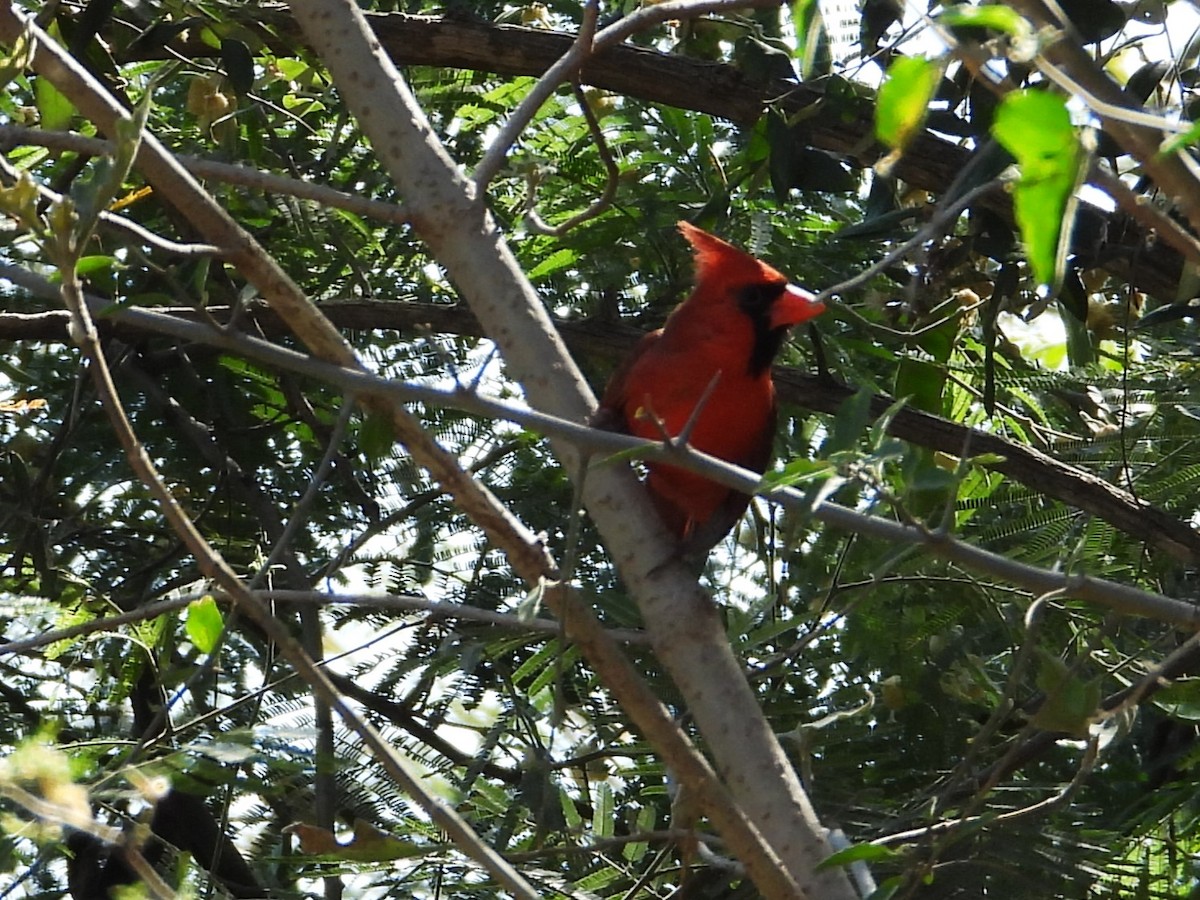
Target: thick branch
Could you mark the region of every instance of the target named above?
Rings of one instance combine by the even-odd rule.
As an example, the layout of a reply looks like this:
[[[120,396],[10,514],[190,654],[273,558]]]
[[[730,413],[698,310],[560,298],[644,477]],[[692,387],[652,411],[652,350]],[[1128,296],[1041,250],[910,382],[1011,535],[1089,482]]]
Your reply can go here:
[[[827,97],[823,82],[801,83],[779,79],[767,82],[752,79],[736,67],[623,44],[591,56],[579,74],[583,83],[648,102],[710,114],[749,127],[761,117],[769,105],[790,120],[803,122],[793,133],[806,145],[832,154],[859,168],[870,168],[888,151],[874,140],[874,103],[867,98]],[[389,14],[368,17],[380,40],[396,64],[473,69],[505,75],[541,75],[571,47],[572,35],[543,30],[473,21]],[[1180,254],[1131,222],[1122,220],[1119,227],[1109,226],[1103,265],[1138,288],[1166,300],[1174,300],[1182,267]],[[943,192],[973,157],[969,148],[926,131],[913,140],[891,171],[909,185],[934,193]],[[1077,214],[1088,223],[1082,231],[1104,233],[1110,215],[1083,202]],[[1006,196],[987,204],[1011,220],[1011,204]]]
[[[716,609],[679,562],[671,562],[674,550],[653,514],[647,497],[624,466],[588,471],[583,497],[644,617],[655,650],[683,694],[718,762],[718,770],[749,820],[767,841],[764,849],[748,845],[746,863],[760,889],[780,872],[761,852],[769,848],[797,887],[778,896],[852,897],[843,872],[816,872],[816,867],[831,851],[817,817],[730,649]],[[411,91],[379,47],[355,5],[347,0],[293,0],[292,10],[329,69],[344,98],[411,210],[412,224],[461,291],[533,404],[565,420],[581,422],[594,410],[594,398],[566,350],[542,304],[491,219],[438,140]],[[578,447],[556,440],[553,447],[569,472],[582,478],[585,471]]]
[[[857,168],[871,168],[887,151],[875,142],[872,100],[847,96],[846,91],[828,98],[823,81],[803,83],[780,79],[765,82],[751,78],[735,66],[621,44],[591,56],[579,74],[582,83],[647,102],[705,113],[748,127],[756,123],[769,105],[790,120],[802,123],[793,132],[804,145],[831,153]],[[540,76],[569,50],[574,36],[554,31],[473,20],[386,13],[367,16],[378,38],[397,65],[470,69],[507,76]],[[1077,215],[1085,221],[1080,231],[1107,234],[1101,264],[1115,276],[1163,300],[1174,301],[1183,264],[1179,252],[1133,222],[1081,202]],[[911,186],[934,193],[943,192],[973,157],[970,148],[927,131],[914,139],[891,171]],[[271,21],[281,38],[267,34],[261,35],[276,52],[290,55],[303,36],[293,18],[278,13]],[[199,42],[171,49],[197,56],[212,55],[212,48]],[[1007,198],[998,198],[993,208],[1011,221],[1011,207]],[[246,26],[259,29],[263,17],[258,9]]]

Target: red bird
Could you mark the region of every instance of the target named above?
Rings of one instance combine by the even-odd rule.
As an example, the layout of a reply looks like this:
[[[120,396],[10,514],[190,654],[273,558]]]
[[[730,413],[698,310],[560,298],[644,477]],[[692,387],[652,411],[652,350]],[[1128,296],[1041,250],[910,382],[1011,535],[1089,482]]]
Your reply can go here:
[[[685,221],[677,225],[695,252],[695,290],[669,316],[663,328],[646,335],[614,373],[607,386],[594,421],[599,426],[649,439],[678,435],[700,407],[690,438],[691,447],[761,474],[769,463],[776,424],[776,399],[770,368],[789,327],[816,317],[825,307],[809,293],[792,285],[779,271]],[[727,534],[746,509],[750,498],[698,475],[661,463],[649,463],[647,485],[663,523],[689,547],[705,553]],[[701,397],[714,384],[707,400]]]

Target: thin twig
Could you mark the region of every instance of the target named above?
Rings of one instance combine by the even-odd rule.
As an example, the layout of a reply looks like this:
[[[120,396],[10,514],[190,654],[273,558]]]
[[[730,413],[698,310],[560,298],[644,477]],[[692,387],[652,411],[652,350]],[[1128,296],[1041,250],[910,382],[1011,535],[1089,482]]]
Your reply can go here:
[[[237,609],[247,614],[293,665],[321,700],[328,703],[373,752],[392,778],[449,834],[461,851],[479,863],[517,896],[537,900],[538,894],[497,852],[483,841],[454,809],[428,791],[404,766],[393,748],[341,698],[323,671],[312,660],[286,628],[244,584],[195,527],[157,471],[134,431],[117,393],[73,265],[62,267],[63,295],[74,322],[73,334],[91,363],[93,379],[102,404],[132,469],[157,501],[165,517],[204,572],[233,598]]]
[[[665,22],[691,19],[710,14],[727,14],[742,9],[768,9],[781,7],[781,0],[668,0],[657,4],[646,4],[599,32],[595,38],[594,51],[598,52],[620,42],[636,33]]]
[[[490,183],[502,168],[512,147],[543,104],[564,81],[573,80],[580,67],[592,52],[599,10],[599,0],[585,0],[579,32],[569,51],[547,70],[509,116],[474,171],[472,178],[475,187],[476,197],[482,197]]]
[[[431,617],[483,623],[520,631],[558,636],[561,632],[561,623],[549,618],[523,619],[515,614],[497,612],[446,601],[433,601],[413,595],[332,594],[313,591],[267,589],[252,592],[261,602],[307,604],[321,606],[347,606],[359,608],[428,613]],[[61,641],[72,640],[89,635],[114,631],[121,626],[148,620],[183,609],[195,602],[208,597],[224,602],[234,602],[228,594],[219,589],[192,593],[142,606],[137,609],[67,627],[45,631],[35,637],[0,643],[0,657],[28,653]],[[649,637],[641,630],[613,628],[605,630],[616,641],[633,645],[647,645]]]
[[[815,302],[828,302],[834,295],[847,292],[865,284],[903,257],[914,248],[942,233],[945,225],[954,221],[967,208],[977,200],[996,189],[1002,183],[994,179],[971,190],[952,203],[938,210],[930,221],[915,233],[913,237],[897,246],[880,260],[857,275],[822,290],[815,298]],[[909,336],[909,333],[884,329],[900,336]],[[875,328],[883,327],[873,323],[866,323]]]
[[[329,207],[341,209],[394,225],[407,225],[410,217],[403,206],[359,196],[329,187],[236,164],[221,163],[193,156],[177,155],[176,159],[184,168],[195,176],[255,190],[308,200]],[[112,152],[113,142],[67,132],[47,131],[9,124],[0,124],[0,146],[30,145],[94,156],[105,155]]]
[[[598,4],[595,0],[587,0],[579,32],[569,51],[546,71],[510,116],[472,175],[477,197],[481,197],[503,166],[510,150],[546,99],[581,67],[591,55],[620,42],[633,34],[667,21],[693,18],[712,13],[730,12],[742,8],[763,8],[778,7],[781,0],[669,0],[660,4],[644,6],[597,33],[595,29]]]
[[[176,242],[150,231],[136,222],[104,209],[98,213],[98,222],[103,228],[123,234],[135,243],[146,245],[170,255],[186,258],[221,255],[220,248],[209,244]],[[29,177],[27,173],[14,167],[7,159],[0,157],[0,174],[6,184],[12,185],[23,176]],[[35,187],[39,195],[52,203],[62,203],[63,195],[35,181]],[[107,152],[111,152],[113,145],[109,142],[100,142],[108,145]],[[0,125],[0,133],[10,126]]]
[[[640,728],[705,795],[708,815],[749,863],[756,882],[772,885],[772,896],[796,896],[795,884],[769,846],[623,654],[601,629],[590,608],[562,592],[550,590],[546,596],[555,610],[571,609],[568,633],[575,638]],[[137,164],[157,191],[184,211],[208,241],[236,247],[232,262],[317,356],[345,366],[361,365],[345,340],[250,235],[237,227],[224,210],[185,173],[160,143],[147,135]],[[339,697],[289,633],[245,592],[235,574],[210,549],[168,493],[162,507],[210,577],[238,594],[240,603],[318,693],[330,700],[339,714],[377,756],[390,777],[405,790],[512,891],[522,897],[537,896],[529,885],[466,828],[463,822],[411,778],[386,742]],[[546,549],[484,487],[465,475],[456,461],[386,392],[377,392],[370,400],[387,412],[414,458],[455,495],[456,500],[506,552],[515,570],[532,583],[554,573],[554,561]],[[33,66],[104,131],[112,133],[129,114],[87,70],[17,11],[0,3],[0,39],[13,42],[30,33],[37,37]],[[420,116],[393,70],[389,70],[355,4],[308,1],[292,6],[311,38],[332,37],[325,15],[331,14],[345,27],[337,33],[343,47],[348,40],[371,72],[393,75],[384,83],[396,111],[408,110],[410,127],[399,129],[409,151]],[[128,451],[142,467],[145,454],[136,445]],[[451,169],[444,167],[446,180],[454,177]],[[435,250],[449,252],[439,241]]]
[[[689,418],[679,433],[670,442],[673,446],[684,447],[689,446],[691,437],[705,407],[711,398],[719,383],[723,374],[719,369],[709,381],[690,414]]]
[[[268,557],[247,585],[252,590],[258,588],[274,566],[288,549],[292,541],[305,523],[308,511],[315,500],[326,480],[337,456],[356,406],[355,396],[349,393],[343,401],[342,408],[327,442],[326,450],[311,478],[304,494],[293,508],[286,526],[275,542]]]
[[[1137,194],[1115,175],[1094,164],[1088,180],[1107,193],[1117,204],[1146,229],[1147,236],[1154,234],[1193,264],[1200,263],[1200,240],[1164,211],[1156,206],[1147,196]]]
[[[533,175],[529,177],[526,219],[531,231],[551,237],[560,237],[580,224],[598,216],[611,205],[616,196],[619,186],[620,170],[613,157],[599,122],[580,85],[576,82],[574,90],[598,153],[606,171],[606,180],[603,192],[585,209],[555,226],[547,225],[539,215],[535,207],[537,183]]]
[[[1071,781],[1053,796],[1028,806],[994,816],[974,816],[944,821],[920,828],[888,835],[874,839],[870,843],[881,846],[899,843],[911,843],[928,837],[946,835],[974,826],[990,826],[1011,824],[1031,816],[1041,815],[1063,806],[1082,784],[1083,780],[1090,774],[1098,757],[1098,738],[1094,736],[1088,741],[1084,756]]]

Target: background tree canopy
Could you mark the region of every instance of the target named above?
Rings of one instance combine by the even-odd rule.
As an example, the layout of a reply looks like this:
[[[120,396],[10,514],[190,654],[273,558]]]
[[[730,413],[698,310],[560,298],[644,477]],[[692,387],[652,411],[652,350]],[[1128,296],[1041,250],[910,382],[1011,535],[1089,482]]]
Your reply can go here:
[[[1200,758],[1196,585],[1200,414],[1192,299],[1200,294],[1200,168],[1195,150],[1200,11],[1188,0],[1010,0],[1009,4],[698,0],[616,4],[308,0],[268,3],[88,0],[2,7],[0,318],[0,863],[4,897],[103,898],[123,884],[147,895],[422,897],[1200,897],[1194,766]],[[763,480],[694,454],[585,427],[611,368],[688,291],[692,261],[674,226],[683,218],[746,248],[826,298],[830,311],[795,334],[780,358],[778,466]],[[628,462],[661,455],[763,496],[695,579],[678,560]]]

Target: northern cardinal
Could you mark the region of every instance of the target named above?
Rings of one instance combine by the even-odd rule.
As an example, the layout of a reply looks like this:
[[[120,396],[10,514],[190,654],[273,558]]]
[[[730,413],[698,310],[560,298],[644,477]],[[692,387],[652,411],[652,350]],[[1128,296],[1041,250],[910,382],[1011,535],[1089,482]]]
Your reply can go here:
[[[789,327],[818,316],[825,308],[809,293],[790,284],[781,272],[685,221],[677,227],[695,251],[695,286],[691,295],[670,314],[663,328],[645,335],[611,377],[594,420],[595,425],[649,439],[678,436],[695,414],[689,445],[698,450],[759,473],[769,464],[776,425],[776,405],[771,366]],[[682,541],[688,556],[706,552],[727,534],[746,509],[750,498],[698,475],[661,463],[649,463],[646,483],[663,523]]]

